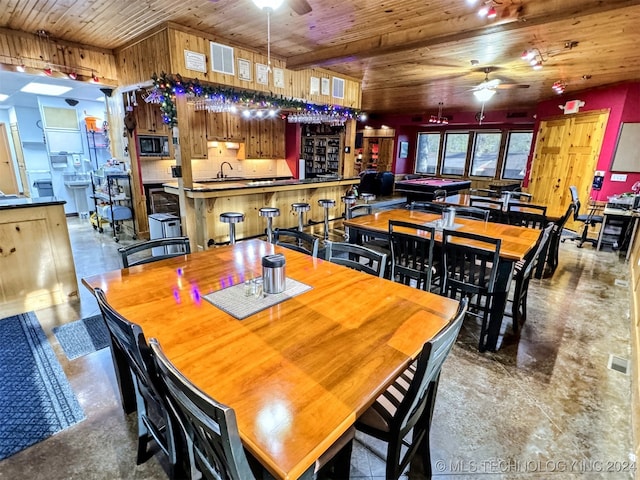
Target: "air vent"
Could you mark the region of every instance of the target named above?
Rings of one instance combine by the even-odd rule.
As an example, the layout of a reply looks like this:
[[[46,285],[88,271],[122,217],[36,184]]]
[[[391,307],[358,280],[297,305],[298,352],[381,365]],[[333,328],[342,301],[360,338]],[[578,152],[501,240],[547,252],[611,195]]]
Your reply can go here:
[[[344,97],[344,89],[345,83],[344,79],[343,79],[336,77],[332,77],[332,95],[334,98],[338,98],[343,99]]]
[[[211,58],[212,70],[216,72],[233,75],[235,74],[234,69],[234,49],[231,47],[213,42],[210,43],[211,51]]]
[[[609,369],[617,371],[626,375],[628,375],[629,369],[629,360],[610,354],[608,364]]]
[[[506,117],[509,118],[526,118],[527,116],[527,112],[508,112]]]

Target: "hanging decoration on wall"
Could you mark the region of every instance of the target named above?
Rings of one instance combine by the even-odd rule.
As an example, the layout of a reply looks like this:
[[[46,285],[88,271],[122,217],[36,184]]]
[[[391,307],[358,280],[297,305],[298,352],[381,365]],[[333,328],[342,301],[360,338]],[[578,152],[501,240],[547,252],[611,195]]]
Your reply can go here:
[[[300,100],[257,92],[216,85],[203,85],[197,80],[184,80],[180,74],[172,75],[163,72],[159,76],[155,73],[152,77],[153,86],[145,98],[146,102],[159,104],[162,114],[163,122],[172,127],[177,125],[177,114],[175,100],[176,95],[185,94],[188,100],[204,104],[204,109],[216,111],[278,110],[293,123],[298,118],[319,118],[326,122],[333,121],[343,122],[349,119],[356,119],[364,113],[352,108],[330,105],[318,105]]]

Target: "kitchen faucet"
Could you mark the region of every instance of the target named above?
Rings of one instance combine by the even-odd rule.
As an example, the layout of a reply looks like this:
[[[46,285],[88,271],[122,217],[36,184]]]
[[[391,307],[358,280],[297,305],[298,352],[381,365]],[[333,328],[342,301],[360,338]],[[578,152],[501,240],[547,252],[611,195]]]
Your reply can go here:
[[[221,163],[220,170],[217,174],[217,178],[224,178],[225,176],[223,172],[223,167],[226,163],[229,166],[230,170],[233,170],[233,168],[231,164],[229,162],[225,161]]]

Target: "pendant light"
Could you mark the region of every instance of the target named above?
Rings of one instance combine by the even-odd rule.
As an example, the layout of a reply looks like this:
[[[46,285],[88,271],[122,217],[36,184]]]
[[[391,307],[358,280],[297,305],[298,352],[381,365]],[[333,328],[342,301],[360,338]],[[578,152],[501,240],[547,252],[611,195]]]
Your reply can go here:
[[[253,0],[254,4],[262,10],[266,10],[267,14],[267,70],[271,73],[270,47],[270,14],[282,5],[283,0]]]

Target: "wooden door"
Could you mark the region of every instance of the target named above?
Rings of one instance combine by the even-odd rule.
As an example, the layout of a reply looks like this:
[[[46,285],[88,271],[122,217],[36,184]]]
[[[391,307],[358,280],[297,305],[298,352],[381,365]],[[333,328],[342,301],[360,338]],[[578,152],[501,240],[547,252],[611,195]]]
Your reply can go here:
[[[6,126],[4,123],[0,123],[0,191],[6,194],[17,194],[19,193],[10,149]]]
[[[19,173],[22,185],[22,194],[28,197],[30,196],[30,188],[28,180],[24,155],[22,144],[17,123],[10,124],[11,136],[13,141]]]
[[[571,201],[569,186],[573,185],[577,187],[582,204],[582,210],[586,212],[591,193],[591,185],[598,160],[609,113],[608,109],[551,118],[540,123],[534,153],[528,190],[533,196],[534,203],[547,205],[549,215],[562,216]],[[571,229],[578,226],[566,225]]]

